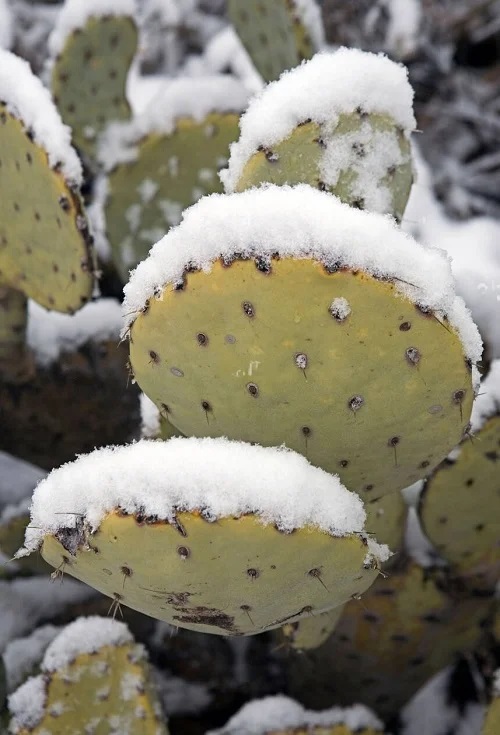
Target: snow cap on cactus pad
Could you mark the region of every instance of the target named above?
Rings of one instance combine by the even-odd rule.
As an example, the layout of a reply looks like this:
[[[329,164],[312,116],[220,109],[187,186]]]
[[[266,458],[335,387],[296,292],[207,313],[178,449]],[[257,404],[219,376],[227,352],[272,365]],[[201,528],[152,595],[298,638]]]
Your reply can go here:
[[[49,94],[25,61],[6,51],[0,50],[0,158],[2,162],[2,177],[0,183],[0,281],[9,287],[23,292],[49,309],[74,312],[91,297],[93,285],[91,239],[78,190],[81,179],[81,167],[75,152],[71,147],[69,130],[63,124]]]
[[[125,333],[130,335],[131,364],[140,387],[168,416],[168,420],[185,436],[222,436],[272,446],[283,444],[306,455],[312,464],[338,474],[346,486],[370,499],[407,486],[429,472],[460,441],[469,418],[473,395],[470,364],[480,357],[481,339],[462,301],[456,297],[449,261],[441,251],[421,246],[400,231],[389,218],[349,208],[330,195],[304,185],[293,188],[272,186],[227,196],[211,195],[186,212],[182,224],[154,246],[148,258],[137,267],[125,289]]]
[[[48,42],[51,57],[49,64],[52,91],[63,118],[72,127],[74,142],[91,160],[95,155],[98,136],[110,122],[129,119],[131,111],[126,96],[126,84],[128,73],[138,47],[138,30],[135,18],[136,6],[134,0],[66,0],[57,18],[56,24]]]
[[[427,481],[420,499],[419,512],[424,532],[442,557],[450,564],[452,573],[458,575],[474,590],[494,590],[500,579],[500,527],[497,515],[492,511],[498,501],[498,493],[500,466],[500,359],[492,363],[488,376],[482,381],[479,394],[474,403],[471,422],[474,433],[473,440],[466,438],[457,450],[434,471]]]
[[[129,271],[145,258],[154,242],[181,221],[182,211],[204,195],[223,190],[217,171],[228,163],[229,145],[237,138],[239,113],[246,107],[248,93],[242,84],[227,75],[209,77],[178,79],[165,85],[146,110],[128,125],[111,125],[101,142],[100,159],[109,172],[101,206],[105,214],[106,232],[113,254],[113,259],[124,282],[128,281]]]
[[[41,666],[41,674],[31,678],[9,697],[8,705],[11,716],[10,731],[13,735],[42,734],[49,732],[95,732],[97,727],[105,735],[121,732],[131,732],[138,735],[168,735],[163,716],[151,677],[146,654],[142,646],[136,645],[126,625],[111,619],[91,617],[78,619],[66,627],[52,642],[46,650]]]
[[[142,442],[126,447],[98,450],[54,471],[33,493],[32,526],[27,529],[24,554],[38,549],[51,565],[82,580],[121,603],[180,627],[227,635],[255,634],[304,616],[342,605],[349,597],[363,593],[377,575],[379,562],[386,560],[391,553],[364,533],[365,514],[359,497],[343,488],[337,478],[309,465],[303,457],[285,449],[264,448],[220,439],[173,439],[167,442]]]
[[[240,124],[241,138],[232,146],[229,168],[220,174],[228,192],[240,191],[265,182],[280,184],[308,183],[314,187],[334,193],[343,201],[358,208],[390,214],[401,220],[413,181],[410,136],[416,125],[413,113],[413,91],[409,84],[407,69],[383,56],[352,49],[342,48],[335,52],[318,54],[312,60],[285,74],[277,81],[267,86],[251,103]]]
[[[267,82],[275,79],[285,70],[297,66],[305,59],[309,59],[324,44],[324,32],[320,6],[313,0],[228,0],[228,16],[258,71]]]
[[[347,708],[334,707],[330,709],[318,712],[308,711],[297,702],[283,695],[276,695],[253,701],[243,706],[239,712],[230,719],[226,726],[216,731],[212,731],[207,735],[355,735],[382,735],[384,731],[383,723],[367,708],[362,705],[357,705]]]

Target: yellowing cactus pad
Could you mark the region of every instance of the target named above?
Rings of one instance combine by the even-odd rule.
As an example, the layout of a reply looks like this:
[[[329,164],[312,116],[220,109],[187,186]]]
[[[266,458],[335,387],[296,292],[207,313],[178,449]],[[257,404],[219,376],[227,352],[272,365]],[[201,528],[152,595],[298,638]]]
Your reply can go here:
[[[65,735],[70,732],[76,735],[112,735],[116,733],[133,733],[137,735],[168,735],[156,693],[150,679],[149,667],[143,647],[135,645],[125,626],[112,620],[96,618],[78,619],[66,628],[48,648],[41,669],[43,674],[29,680],[9,698],[9,707],[12,717],[9,732],[15,735],[42,734]],[[115,639],[117,627],[120,638],[107,645],[94,643],[106,632]],[[90,636],[82,645],[71,639],[74,634]]]

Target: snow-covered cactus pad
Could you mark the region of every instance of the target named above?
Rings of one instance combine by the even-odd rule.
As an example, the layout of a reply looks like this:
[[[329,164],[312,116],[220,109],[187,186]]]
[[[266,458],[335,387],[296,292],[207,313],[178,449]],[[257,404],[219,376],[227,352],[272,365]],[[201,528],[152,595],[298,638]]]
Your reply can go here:
[[[229,0],[228,5],[229,17],[257,69],[265,81],[271,81],[279,77],[282,72],[296,66],[313,55],[323,44],[323,28],[320,9],[314,0]]]
[[[500,359],[492,363],[488,376],[481,384],[480,393],[475,402],[472,417],[472,439],[467,438],[453,455],[441,464],[427,481],[420,502],[420,515],[424,531],[441,555],[451,566],[451,571],[463,578],[472,589],[484,589],[493,592],[500,578],[500,528],[498,516],[493,510],[499,504],[500,448]]]
[[[42,556],[59,571],[73,575],[111,597],[117,606],[123,604],[180,627],[225,635],[255,634],[305,616],[331,609],[364,592],[377,577],[379,562],[387,560],[389,551],[364,534],[365,513],[360,498],[346,490],[337,479],[309,465],[304,458],[292,452],[219,440],[173,439],[168,442],[143,442],[127,447],[97,451],[53,472],[35,491],[32,508],[32,525],[26,533],[26,551],[41,550]]]
[[[493,688],[493,699],[487,710],[485,719],[481,733],[481,735],[497,735],[500,730],[500,670],[498,670],[495,676]]]
[[[66,0],[49,41],[51,86],[54,97],[64,121],[72,127],[74,144],[88,157],[89,162],[95,158],[98,137],[110,122],[129,119],[131,112],[126,95],[126,82],[130,67],[138,47],[138,31],[134,16],[136,0]]]
[[[298,702],[282,695],[278,695],[248,703],[220,730],[212,731],[207,735],[383,735],[384,727],[381,721],[366,707],[359,705],[344,709],[336,707],[319,712],[306,711]]]
[[[62,123],[48,92],[32,73],[27,63],[9,52],[0,50],[0,157],[2,174],[0,181],[0,282],[24,293],[47,308],[65,312],[74,312],[91,297],[93,280],[89,233],[78,192],[81,176],[80,162],[70,144],[70,132]]]
[[[439,579],[437,584],[421,567],[400,557],[400,567],[385,577],[379,577],[361,601],[353,600],[346,605],[332,635],[325,644],[309,652],[306,659],[297,654],[290,662],[291,693],[309,706],[318,708],[333,700],[344,705],[356,703],[362,690],[364,703],[385,718],[393,717],[426,681],[451,662],[458,652],[470,652],[477,646],[483,634],[483,626],[492,614],[492,600],[484,597],[461,600],[452,596]]]
[[[137,735],[168,735],[164,719],[151,678],[146,654],[143,647],[135,643],[125,624],[109,619],[92,617],[79,619],[65,628],[53,641],[46,650],[39,675],[31,678],[9,697],[11,720],[9,731],[12,735],[44,734],[63,735],[70,732],[76,735],[130,733]]]
[[[152,245],[172,227],[180,222],[183,210],[204,195],[223,189],[217,172],[227,164],[230,144],[237,139],[239,115],[246,105],[248,95],[243,86],[234,79],[222,76],[197,79],[180,79],[167,84],[162,93],[157,95],[151,105],[126,129],[118,131],[113,125],[101,146],[110,170],[105,191],[105,216],[107,237],[110,243],[115,265],[124,282],[128,280],[130,270],[146,257]],[[119,148],[117,155],[126,161],[114,164],[108,153],[116,149],[116,144],[112,139],[121,133],[127,146]]]
[[[473,397],[471,365],[481,354],[480,337],[461,300],[456,297],[448,259],[440,251],[420,246],[385,217],[353,209],[329,195],[304,185],[296,187],[269,187],[226,196],[208,196],[185,213],[182,224],[160,241],[135,271],[125,289],[126,334],[130,336],[131,362],[138,384],[184,436],[223,436],[269,446],[285,445],[306,455],[312,464],[339,475],[346,486],[370,499],[407,486],[426,474],[459,442],[467,428]]]
[[[241,137],[233,146],[229,167],[222,175],[228,192],[241,191],[265,182],[281,185],[304,183],[332,193],[351,206],[392,215],[401,221],[408,199],[413,179],[410,136],[416,125],[412,110],[413,92],[409,84],[406,69],[385,57],[352,49],[343,48],[333,53],[320,53],[310,61],[284,75],[253,100],[241,121]]]

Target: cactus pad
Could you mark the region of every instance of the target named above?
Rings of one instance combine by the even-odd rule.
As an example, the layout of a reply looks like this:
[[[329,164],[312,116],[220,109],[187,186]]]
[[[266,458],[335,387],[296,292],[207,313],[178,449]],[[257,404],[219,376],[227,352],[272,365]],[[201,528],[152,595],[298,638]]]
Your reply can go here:
[[[397,553],[403,546],[407,512],[407,507],[400,491],[376,498],[369,497],[368,491],[363,494],[365,509],[367,515],[366,528],[381,543],[387,544],[395,555],[387,564],[392,564],[392,560],[397,560]]]
[[[78,619],[66,628],[52,643],[47,650],[41,668],[43,674],[29,680],[9,698],[9,706],[12,716],[10,732],[16,735],[42,735],[49,732],[55,735],[70,733],[94,733],[98,735],[132,732],[136,735],[167,735],[160,706],[151,679],[148,663],[142,646],[135,645],[125,625],[103,618]],[[111,643],[96,643],[103,635],[107,631],[111,637]],[[71,639],[76,635],[89,636],[84,642]]]
[[[303,618],[298,621],[284,625],[278,637],[282,639],[286,645],[299,650],[307,650],[316,648],[323,644],[331,635],[342,615],[343,608],[339,607],[319,615]]]
[[[131,112],[125,93],[127,76],[138,45],[138,30],[133,18],[126,15],[99,15],[88,18],[83,28],[76,28],[66,37],[61,49],[57,27],[57,45],[51,38],[52,52],[57,51],[52,67],[51,86],[54,97],[64,121],[72,128],[74,144],[92,161],[96,157],[98,137],[110,122],[129,120]],[[64,22],[64,8],[59,22]]]
[[[405,563],[400,558],[401,568],[392,570],[387,578],[379,578],[362,600],[348,603],[330,639],[322,647],[309,652],[307,662],[296,655],[291,663],[292,694],[314,708],[324,706],[325,702],[334,700],[346,705],[358,701],[359,691],[363,690],[363,701],[382,716],[393,716],[425,682],[440,670],[451,663],[455,654],[472,650],[481,639],[483,622],[491,615],[492,600],[487,598],[460,600],[448,594],[445,588],[426,577],[426,572],[412,563]]]
[[[23,545],[26,528],[29,524],[29,514],[26,510],[26,512],[13,515],[6,515],[5,511],[0,518],[0,552],[8,559],[12,559],[19,548]],[[52,571],[43,559],[37,554],[16,561],[16,565],[22,572],[26,572],[32,574],[46,574]]]
[[[439,552],[450,565],[452,572],[464,578],[472,588],[494,590],[500,578],[500,525],[493,509],[499,498],[500,450],[500,415],[490,418],[474,437],[463,442],[457,458],[452,461],[445,460],[427,482],[420,502],[420,515],[424,531]]]
[[[133,161],[116,165],[109,174],[105,210],[107,236],[111,245],[115,265],[124,282],[128,281],[129,271],[145,258],[154,242],[172,227],[180,222],[183,210],[198,200],[201,196],[223,190],[217,172],[227,161],[230,143],[236,140],[238,132],[238,114],[213,112],[201,121],[186,117],[176,121],[174,130],[169,134],[150,133],[138,143],[136,156]]]
[[[27,299],[21,291],[4,287],[0,283],[0,374],[3,380],[10,383],[21,382],[33,376],[34,364],[31,356],[26,349]]]
[[[304,7],[304,1],[290,0],[229,0],[228,7],[229,17],[261,76],[267,81],[277,79],[283,71],[295,67],[305,59],[310,59],[318,49],[318,39],[305,22],[300,9]],[[314,4],[311,0],[307,4],[312,7],[307,10],[317,16],[317,24],[321,23],[319,8],[314,8]],[[321,24],[319,30],[321,34]]]
[[[2,175],[0,193],[0,279],[9,286],[19,290],[49,309],[74,312],[91,297],[93,285],[92,263],[89,242],[89,235],[79,196],[67,182],[62,173],[50,167],[46,151],[34,141],[31,132],[25,129],[23,121],[16,118],[5,104],[0,103],[0,159],[2,163]]]

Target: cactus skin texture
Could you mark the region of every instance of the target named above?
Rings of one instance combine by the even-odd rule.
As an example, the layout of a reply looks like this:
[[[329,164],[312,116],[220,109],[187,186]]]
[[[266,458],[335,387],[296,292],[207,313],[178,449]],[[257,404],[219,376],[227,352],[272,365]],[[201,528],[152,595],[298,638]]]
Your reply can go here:
[[[91,298],[93,286],[93,267],[88,229],[79,196],[72,190],[59,172],[50,168],[45,151],[31,140],[21,121],[12,116],[0,102],[0,159],[2,163],[2,175],[0,193],[0,279],[3,285],[19,290],[48,309],[73,313]]]
[[[376,565],[366,562],[367,549],[362,539],[355,535],[340,538],[309,528],[298,530],[291,534],[282,533],[273,526],[264,526],[252,516],[219,519],[214,524],[193,513],[180,513],[176,524],[135,516],[124,516],[114,512],[103,520],[97,532],[90,537],[74,528],[57,536],[46,536],[41,549],[42,556],[49,564],[87,583],[120,603],[177,626],[203,632],[230,636],[256,634],[313,613],[341,605],[353,595],[363,593],[379,574]],[[153,566],[150,559],[158,560]]]
[[[296,655],[288,662],[292,696],[313,709],[325,707],[332,700],[345,707],[359,701],[359,692],[363,691],[363,703],[385,719],[392,718],[420,687],[441,669],[450,664],[457,653],[474,650],[483,637],[482,627],[491,619],[493,600],[484,597],[462,600],[449,594],[445,585],[437,584],[418,565],[402,560],[402,568],[392,570],[386,578],[379,577],[361,601],[354,600],[348,603],[330,639],[321,647],[309,652],[307,658]]]
[[[341,115],[332,132],[327,125],[310,122],[299,125],[288,137],[269,149],[257,150],[246,164],[234,190],[240,192],[265,182],[278,185],[306,183],[316,188],[328,191],[351,206],[392,215],[398,222],[402,219],[410,193],[413,181],[411,145],[403,130],[387,115],[370,114],[360,111]],[[324,166],[327,173],[330,167],[327,162],[329,158],[335,166],[339,166],[334,185],[325,184]],[[377,182],[370,196],[363,177],[363,169],[368,163],[370,183],[376,175]]]
[[[271,261],[271,272],[262,273],[253,261],[236,260],[228,267],[217,261],[209,274],[199,272],[186,274],[182,290],[165,289],[161,299],[152,299],[131,327],[130,355],[134,374],[142,390],[159,408],[168,407],[168,419],[184,436],[222,436],[268,446],[285,445],[305,455],[312,464],[339,475],[345,486],[369,500],[408,486],[427,474],[461,440],[470,414],[473,397],[471,377],[458,337],[431,314],[424,314],[410,302],[398,296],[392,283],[378,280],[363,273],[344,270],[331,273],[314,261],[285,258]],[[346,298],[352,312],[340,323],[329,311],[335,298]]]
[[[30,520],[29,514],[27,513],[15,517],[7,521],[0,521],[0,551],[9,559],[13,558],[17,550],[21,547],[24,542],[26,528],[29,524]],[[52,571],[45,561],[38,555],[33,555],[15,561],[15,565],[21,572],[31,574],[46,574]],[[6,565],[5,571],[9,572],[9,565]]]
[[[497,695],[490,704],[488,709],[486,715],[482,730],[480,735],[497,735],[500,731],[500,696],[497,692]],[[500,672],[498,672],[496,677],[500,676]]]
[[[308,29],[300,20],[293,0],[229,0],[228,5],[229,17],[258,71],[266,82],[276,80],[282,72],[299,65],[303,60],[312,58],[316,50]]]
[[[473,441],[464,441],[457,459],[451,463],[445,460],[428,480],[421,498],[419,511],[424,531],[441,555],[451,565],[451,573],[460,577],[468,588],[493,592],[500,578],[500,534],[498,516],[492,511],[498,503],[499,493],[500,453],[500,415],[489,419],[475,436]]]
[[[113,253],[113,261],[124,283],[128,280],[130,270],[146,257],[152,245],[172,227],[180,223],[182,211],[204,195],[223,191],[217,172],[226,164],[229,153],[229,145],[238,138],[238,114],[211,113],[201,123],[189,118],[179,119],[171,135],[151,134],[138,143],[137,159],[131,162],[117,165],[110,173],[108,179],[108,195],[105,207],[107,234]]]
[[[125,121],[131,117],[131,111],[125,92],[127,76],[138,45],[138,31],[133,18],[125,16],[103,16],[90,18],[84,28],[72,33],[67,39],[64,48],[54,61],[51,80],[51,87],[54,98],[64,122],[72,128],[74,145],[84,154],[91,165],[96,156],[99,136],[110,122]]]
[[[313,617],[304,618],[298,621],[284,625],[277,637],[285,645],[298,650],[308,650],[317,648],[327,641],[337,624],[342,615],[343,610],[342,606]]]
[[[405,528],[407,513],[407,506],[400,492],[395,492],[378,498],[367,498],[368,493],[364,493],[365,508],[367,519],[365,525],[368,531],[372,535],[381,543],[388,545],[394,555],[382,565],[383,570],[391,565],[397,560],[397,553],[403,548]]]
[[[32,728],[10,729],[16,735],[66,735],[71,732],[77,735],[111,735],[130,732],[136,735],[168,735],[156,694],[150,680],[149,667],[141,647],[129,642],[122,645],[104,646],[95,653],[79,653],[71,663],[54,672],[43,672],[46,694],[45,713],[42,720]]]
[[[27,299],[21,291],[4,287],[0,283],[0,374],[3,380],[9,383],[18,383],[31,378],[35,372],[34,362],[25,345],[27,320]]]

